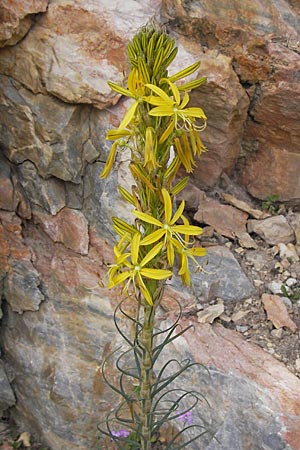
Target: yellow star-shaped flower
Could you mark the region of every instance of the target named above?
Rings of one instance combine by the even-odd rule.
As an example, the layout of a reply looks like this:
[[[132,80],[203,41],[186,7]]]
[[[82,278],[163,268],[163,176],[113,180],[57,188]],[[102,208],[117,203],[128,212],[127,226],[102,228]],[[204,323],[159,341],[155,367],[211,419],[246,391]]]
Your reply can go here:
[[[157,227],[157,229],[141,240],[141,245],[149,245],[163,239],[163,245],[165,245],[167,249],[167,256],[170,266],[173,266],[175,254],[174,251],[174,237],[178,241],[178,245],[185,246],[184,239],[179,235],[181,234],[190,236],[191,235],[198,235],[202,233],[202,228],[190,225],[176,225],[176,223],[182,215],[185,205],[184,200],[182,201],[172,218],[172,203],[170,195],[164,187],[161,192],[163,197],[164,203],[165,221],[162,222],[148,214],[138,211],[131,211],[134,215],[144,222],[151,224]]]
[[[111,288],[123,283],[128,280],[124,288],[125,291],[128,291],[131,282],[135,287],[138,286],[146,301],[151,305],[153,305],[152,295],[147,288],[143,279],[144,278],[159,280],[163,280],[172,276],[172,271],[168,270],[151,268],[147,268],[146,265],[158,255],[162,249],[164,243],[159,243],[149,251],[143,259],[139,262],[139,253],[141,237],[140,233],[135,233],[131,242],[131,252],[123,254],[119,251],[115,251],[116,261],[116,270],[111,271],[109,280],[108,287]],[[116,271],[120,269],[120,267],[126,269],[115,275]]]
[[[178,127],[178,122],[181,120],[188,129],[193,128],[195,119],[202,119],[206,124],[206,117],[204,111],[199,107],[192,107],[186,108],[189,101],[189,95],[185,91],[181,101],[180,91],[176,85],[166,78],[162,79],[169,84],[173,95],[171,97],[163,90],[157,86],[152,84],[145,84],[146,87],[153,91],[156,95],[151,95],[143,99],[154,106],[149,113],[150,116],[164,117],[169,115],[172,119],[164,135],[160,138],[160,142],[163,142],[172,133],[173,129]]]

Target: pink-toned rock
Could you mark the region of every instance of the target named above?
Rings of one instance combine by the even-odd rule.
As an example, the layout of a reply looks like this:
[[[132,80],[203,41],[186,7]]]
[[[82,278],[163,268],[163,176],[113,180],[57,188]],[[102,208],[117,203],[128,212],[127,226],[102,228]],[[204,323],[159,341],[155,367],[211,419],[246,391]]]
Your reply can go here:
[[[268,320],[270,320],[276,328],[286,327],[290,329],[294,334],[297,330],[297,326],[295,323],[290,317],[288,312],[286,306],[283,301],[282,298],[276,295],[266,294],[262,294],[262,301],[265,309],[267,313]]]
[[[199,204],[199,208],[194,217],[197,222],[202,224],[203,223],[211,226],[220,234],[230,238],[234,238],[238,234],[246,233],[246,225],[248,214],[237,209],[229,205],[224,205],[215,200],[207,198]]]
[[[32,14],[36,14],[47,10],[48,0],[24,0],[20,1],[16,0],[0,0],[0,47],[7,45],[15,45],[19,40],[23,38],[30,28],[33,22]]]
[[[51,216],[44,213],[35,212],[34,215],[38,224],[39,222],[43,229],[54,242],[59,242],[63,244],[68,248],[78,253],[85,255],[88,253],[89,242],[88,223],[81,211],[68,208],[64,208],[55,216]]]

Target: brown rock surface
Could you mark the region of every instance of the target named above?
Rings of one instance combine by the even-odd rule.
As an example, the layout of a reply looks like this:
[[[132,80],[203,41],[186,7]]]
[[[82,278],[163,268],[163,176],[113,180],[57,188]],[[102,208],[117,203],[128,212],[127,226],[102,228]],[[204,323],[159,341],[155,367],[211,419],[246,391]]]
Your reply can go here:
[[[132,0],[126,2],[126,11],[113,3],[102,2],[90,2],[51,3],[47,11],[40,19],[33,29],[17,47],[3,49],[1,54],[2,66],[5,74],[12,76],[34,93],[49,93],[69,103],[91,103],[100,108],[106,107],[117,102],[118,96],[112,92],[107,83],[108,79],[122,83],[127,65],[126,43],[128,36],[123,35],[131,33],[144,23],[155,11],[156,6],[155,2],[149,2],[141,7]]]
[[[243,126],[247,116],[247,112],[249,104],[249,100],[236,75],[232,68],[232,59],[213,51],[207,51],[201,59],[201,76],[207,76],[207,83],[201,87],[198,92],[192,93],[191,97],[194,104],[199,104],[204,110],[208,118],[207,128],[201,135],[204,143],[208,150],[206,153],[202,154],[198,165],[195,169],[192,175],[192,179],[195,185],[201,188],[214,186],[222,173],[229,172],[234,168],[241,149],[241,138]]]
[[[275,72],[268,80],[261,83],[260,87],[256,92],[249,119],[246,126],[243,145],[246,150],[249,146],[253,148],[247,155],[246,166],[241,174],[241,180],[253,196],[263,199],[271,195],[278,195],[280,200],[300,199],[300,183],[298,174],[300,163],[300,138],[298,122],[300,111],[300,92],[298,78],[300,67],[300,54],[289,51],[283,46],[278,44],[271,44],[270,49],[271,62],[276,66]]]
[[[207,75],[208,81],[191,95],[192,103],[203,107],[208,117],[208,126],[202,137],[208,149],[193,176],[194,185],[212,188],[217,184],[222,173],[227,173],[233,181],[239,172],[240,181],[257,199],[278,193],[281,200],[299,199],[299,45],[299,7],[296,1],[266,0],[238,2],[234,0],[190,1],[149,0],[138,1],[74,0],[49,2],[48,11],[32,18],[47,3],[40,1],[9,2],[2,0],[1,4],[11,6],[3,40],[10,47],[0,49],[1,69],[0,144],[12,171],[1,165],[0,213],[0,289],[6,298],[5,313],[1,323],[1,349],[6,366],[15,376],[13,383],[17,401],[14,417],[23,429],[35,430],[52,450],[87,450],[97,444],[97,425],[114,401],[101,376],[100,364],[117,342],[112,316],[119,292],[108,292],[97,285],[112,257],[111,216],[117,213],[125,217],[128,212],[117,196],[117,183],[131,184],[126,168],[126,153],[116,164],[108,180],[98,179],[110,146],[105,140],[106,129],[117,126],[128,105],[107,87],[107,78],[122,83],[126,75],[126,44],[136,30],[152,16],[161,17],[179,45],[178,71],[196,60],[203,61],[197,76]],[[219,325],[211,327],[196,324],[196,312],[191,320],[195,330],[178,341],[178,351],[212,368],[210,378],[199,372],[199,387],[212,403],[214,431],[220,440],[222,450],[260,449],[263,441],[266,450],[289,448],[299,450],[299,379],[288,370],[299,356],[299,335],[285,329],[274,350],[286,356],[284,365],[242,336]],[[244,258],[244,272],[239,263],[244,255],[213,243],[201,272],[192,274],[195,299],[174,282],[174,297],[183,299],[184,315],[188,317],[201,301],[214,302],[216,296],[223,296],[227,315],[232,303],[238,308],[242,298],[251,312],[245,316],[251,327],[248,336],[261,344],[261,330],[267,322],[265,315],[249,297],[256,295],[252,282],[258,287],[275,277],[279,285],[299,274],[299,261],[292,263],[255,237],[261,247]],[[232,208],[222,205],[214,225],[232,237],[232,230],[245,239],[245,217],[241,215],[232,225]],[[195,191],[189,193],[188,207],[196,209],[203,194]],[[293,300],[293,314],[298,327],[299,317],[297,302]],[[207,450],[221,450],[215,440],[207,443]],[[299,287],[296,283],[288,292],[296,298]],[[299,220],[293,228],[299,243]],[[264,346],[268,350],[270,332],[265,334]],[[173,313],[170,307],[166,317]]]
[[[294,3],[261,1],[257,2],[255,8],[250,0],[241,5],[234,1],[222,2],[178,2],[174,5],[166,0],[163,3],[163,13],[179,33],[187,38],[191,36],[201,44],[207,56],[215,54],[215,61],[209,66],[209,71],[215,78],[215,85],[208,74],[208,84],[199,89],[198,103],[203,106],[209,118],[207,130],[202,137],[209,150],[203,157],[194,175],[194,183],[202,188],[213,186],[224,171],[228,173],[239,173],[239,180],[253,196],[263,199],[270,195],[278,194],[280,199],[284,201],[293,199],[299,202],[299,164],[299,131],[297,119],[299,115],[299,91],[298,80],[300,51],[299,20],[298,10]],[[227,68],[224,59],[224,55],[232,59],[231,65],[237,78],[237,88],[232,77],[224,93]],[[219,59],[224,61],[224,67],[220,66],[215,77],[214,65]],[[227,117],[221,117],[222,112],[226,112]],[[217,99],[213,98],[216,91],[218,94]],[[247,122],[244,115],[248,115]]]
[[[283,327],[288,327],[294,334],[297,329],[297,325],[291,319],[289,315],[286,307],[281,297],[275,295],[263,294],[262,301],[267,312],[267,317],[273,324],[277,329]]]
[[[23,38],[30,28],[33,22],[31,15],[46,11],[48,3],[48,0],[24,0],[20,1],[16,0],[0,0],[0,46],[13,45]]]
[[[89,240],[88,225],[87,221],[81,211],[68,208],[63,208],[56,216],[52,216],[36,212],[33,214],[37,223],[40,223],[43,229],[54,242],[61,242],[68,248],[83,255],[88,253]]]
[[[246,226],[248,214],[237,209],[229,205],[224,205],[215,200],[206,198],[208,199],[200,202],[198,210],[194,216],[194,219],[199,223],[204,223],[211,226],[220,234],[228,237],[232,239],[238,234],[246,233]]]

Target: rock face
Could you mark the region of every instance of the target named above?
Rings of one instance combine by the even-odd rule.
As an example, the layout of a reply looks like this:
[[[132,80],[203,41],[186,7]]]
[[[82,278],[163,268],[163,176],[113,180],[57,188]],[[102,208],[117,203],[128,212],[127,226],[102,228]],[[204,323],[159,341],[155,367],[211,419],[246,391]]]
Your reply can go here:
[[[112,259],[111,216],[117,214],[126,219],[128,211],[117,194],[117,185],[131,186],[124,153],[117,162],[108,181],[98,179],[110,146],[105,137],[107,130],[118,125],[128,105],[107,87],[107,78],[122,84],[127,72],[126,44],[140,26],[153,16],[159,18],[178,42],[179,56],[174,71],[197,60],[203,61],[198,74],[207,76],[207,83],[191,95],[192,102],[203,107],[208,117],[208,126],[202,136],[208,150],[201,158],[192,178],[194,190],[189,193],[189,208],[195,213],[202,204],[194,219],[208,225],[221,236],[252,244],[245,230],[248,216],[255,217],[250,233],[259,234],[267,241],[267,230],[258,227],[266,218],[253,215],[254,209],[243,210],[243,204],[223,205],[210,199],[204,208],[205,198],[196,187],[212,189],[228,175],[259,200],[276,193],[280,200],[299,202],[300,134],[298,123],[300,99],[299,83],[299,10],[297,2],[259,0],[255,6],[248,0],[240,7],[236,1],[171,1],[167,0],[59,1],[28,0],[20,2],[0,0],[0,99],[0,297],[2,304],[0,382],[0,410],[14,406],[12,414],[19,425],[36,433],[51,450],[84,450],[97,448],[97,426],[114,402],[101,376],[100,364],[117,343],[112,317],[118,294],[99,287],[98,283]],[[194,322],[194,332],[183,338],[183,348],[194,360],[211,367],[211,383],[202,373],[199,385],[212,404],[214,431],[221,444],[211,439],[205,442],[205,449],[299,450],[299,379],[269,355],[220,326],[201,325]],[[253,295],[254,287],[229,247],[217,246],[208,249],[202,272],[192,275],[194,297],[180,287],[176,279],[172,280],[174,292],[187,304],[204,301],[209,303],[219,297],[227,304],[234,304]],[[300,244],[300,220],[295,214],[286,240],[280,227],[279,252],[297,252]]]
[[[184,354],[191,355],[195,361],[211,368],[210,372],[205,374],[205,370],[198,369],[194,385],[190,386],[198,389],[209,399],[211,408],[202,406],[206,418],[210,417],[210,428],[215,435],[214,439],[200,447],[194,445],[194,449],[204,448],[208,450],[239,449],[271,450],[278,449],[299,449],[299,397],[297,393],[300,385],[299,379],[291,374],[279,363],[274,363],[274,359],[262,350],[255,349],[249,344],[241,339],[236,333],[218,326],[199,325],[177,344],[177,356]],[[280,386],[282,382],[286,383],[289,378],[289,387],[282,392]]]
[[[299,114],[299,95],[298,76],[300,64],[299,27],[299,12],[294,4],[283,0],[277,1],[262,0],[256,3],[255,10],[250,0],[239,4],[233,1],[220,2],[216,1],[174,2],[167,0],[163,1],[163,14],[168,20],[171,27],[186,37],[192,36],[205,52],[202,69],[208,77],[208,82],[193,98],[206,109],[209,118],[207,130],[203,135],[203,139],[209,150],[204,156],[194,174],[194,181],[200,188],[214,185],[222,172],[238,175],[238,179],[253,196],[262,199],[274,194],[278,195],[280,200],[299,200],[299,178],[297,174],[299,166],[299,135],[297,121]]]
[[[8,45],[13,45],[15,44],[26,35],[33,23],[34,14],[45,12],[48,4],[48,0],[25,0],[21,2],[14,0],[1,0],[0,4],[1,12],[1,18],[0,45],[2,47]]]

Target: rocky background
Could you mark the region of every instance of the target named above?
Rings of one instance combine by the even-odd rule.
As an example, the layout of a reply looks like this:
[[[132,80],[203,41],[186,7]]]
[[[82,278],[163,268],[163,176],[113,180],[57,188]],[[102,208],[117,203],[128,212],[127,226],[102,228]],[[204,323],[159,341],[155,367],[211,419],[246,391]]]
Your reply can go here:
[[[198,76],[207,76],[207,83],[191,95],[193,103],[202,106],[208,117],[208,126],[202,137],[207,148],[192,176],[191,183],[184,193],[191,218],[206,228],[201,243],[207,247],[207,258],[203,260],[203,272],[194,274],[192,290],[183,292],[177,279],[172,280],[162,307],[162,321],[169,321],[173,316],[172,298],[179,298],[184,308],[183,323],[193,323],[196,327],[175,345],[171,352],[190,356],[210,369],[210,378],[202,372],[194,382],[210,403],[210,428],[219,440],[209,439],[193,448],[211,450],[300,450],[300,357],[299,338],[300,316],[300,176],[300,9],[298,0],[266,0],[237,2],[233,0],[49,0],[0,0],[0,97],[0,286],[2,302],[0,384],[0,410],[16,422],[20,431],[28,431],[52,450],[84,450],[97,448],[97,426],[114,402],[103,381],[100,368],[104,357],[114,348],[117,339],[112,318],[118,295],[97,285],[112,257],[111,215],[127,216],[126,208],[116,193],[116,184],[130,184],[126,166],[126,155],[122,155],[109,179],[105,181],[98,179],[110,146],[104,137],[108,129],[117,126],[129,103],[110,90],[106,81],[124,82],[127,71],[126,45],[137,29],[154,16],[176,39],[180,50],[173,71],[198,60],[203,61]]]

